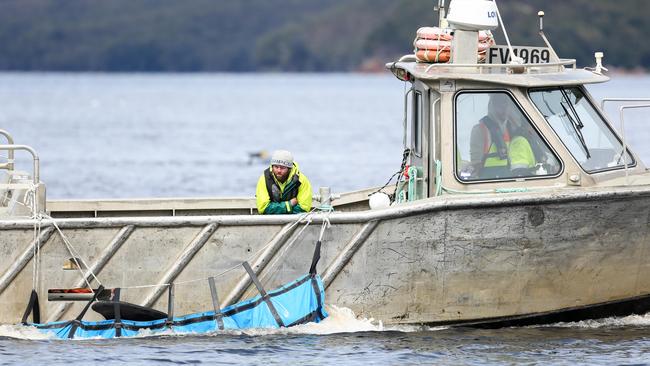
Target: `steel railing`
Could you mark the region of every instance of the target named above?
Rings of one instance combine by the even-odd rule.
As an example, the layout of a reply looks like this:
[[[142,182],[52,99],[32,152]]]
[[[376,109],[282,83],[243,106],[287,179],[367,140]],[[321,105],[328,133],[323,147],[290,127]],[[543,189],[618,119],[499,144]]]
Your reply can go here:
[[[625,130],[624,115],[625,110],[632,109],[650,108],[650,104],[635,104],[633,105],[624,105],[619,107],[620,125],[620,131],[623,142],[623,148],[621,153],[621,157],[624,161],[626,184],[627,186],[629,184],[628,161],[625,155],[627,154],[627,143]],[[601,102],[601,109],[604,113],[605,104],[608,102],[650,102],[650,98],[604,98]]]
[[[39,184],[40,178],[40,161],[38,155],[34,149],[26,145],[18,145],[13,144],[9,145],[0,145],[0,151],[5,150],[12,153],[17,150],[27,151],[32,155],[33,165],[33,181],[35,185]]]
[[[13,170],[14,170],[14,150],[9,150],[8,153],[8,159],[7,163],[3,164],[0,164],[0,169]],[[7,143],[8,145],[12,145],[14,144],[14,140],[10,133],[5,130],[0,129],[0,135],[2,135],[7,139]]]

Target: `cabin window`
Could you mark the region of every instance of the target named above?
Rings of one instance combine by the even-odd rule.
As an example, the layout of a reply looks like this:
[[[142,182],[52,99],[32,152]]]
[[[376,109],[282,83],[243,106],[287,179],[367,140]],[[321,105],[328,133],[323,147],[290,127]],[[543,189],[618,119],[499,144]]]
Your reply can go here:
[[[420,91],[416,91],[414,95],[413,102],[413,106],[412,131],[411,135],[413,140],[412,141],[412,145],[413,151],[419,158],[422,154],[422,121],[423,115],[422,111],[423,107],[422,102],[422,95]]]
[[[455,127],[456,149],[455,170],[459,180],[466,182],[504,179],[508,180],[557,176],[561,171],[561,163],[508,92],[465,92],[457,95],[455,105]]]
[[[623,145],[596,110],[580,88],[576,87],[535,90],[530,92],[530,98],[574,157],[586,172],[594,172],[622,168],[625,164],[634,165],[634,160],[629,153],[623,151]]]

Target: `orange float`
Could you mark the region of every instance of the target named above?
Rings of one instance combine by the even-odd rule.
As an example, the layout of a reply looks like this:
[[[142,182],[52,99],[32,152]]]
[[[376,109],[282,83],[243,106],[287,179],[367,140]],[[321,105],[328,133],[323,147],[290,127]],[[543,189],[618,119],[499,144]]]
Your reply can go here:
[[[438,27],[422,27],[417,30],[416,35],[417,38],[420,39],[439,40],[450,41],[454,38],[451,34],[451,30],[447,29],[442,29]]]
[[[444,63],[449,62],[451,55],[451,42],[453,39],[452,31],[449,29],[442,29],[438,27],[421,27],[416,31],[417,36],[413,43],[414,51],[417,61],[421,62],[438,63]],[[486,31],[480,31],[478,37],[478,58],[479,62],[484,60],[487,52],[488,48],[495,44],[494,39],[491,33]]]
[[[449,50],[445,51],[425,50],[416,50],[415,55],[417,60],[421,62],[440,63],[445,63],[449,61],[451,57],[451,54]]]

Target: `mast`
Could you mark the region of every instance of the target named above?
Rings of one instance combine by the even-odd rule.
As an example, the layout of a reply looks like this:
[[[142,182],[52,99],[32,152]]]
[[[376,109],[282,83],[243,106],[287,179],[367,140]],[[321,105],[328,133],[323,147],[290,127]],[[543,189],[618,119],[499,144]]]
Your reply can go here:
[[[447,28],[448,25],[446,21],[446,11],[445,0],[438,0],[438,5],[433,9],[437,11],[438,11],[439,17],[439,21],[438,23],[440,28]]]

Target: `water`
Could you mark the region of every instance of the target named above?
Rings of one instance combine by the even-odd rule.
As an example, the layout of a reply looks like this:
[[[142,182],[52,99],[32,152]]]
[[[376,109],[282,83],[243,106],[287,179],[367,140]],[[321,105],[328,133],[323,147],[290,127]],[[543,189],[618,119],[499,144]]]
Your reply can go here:
[[[47,182],[49,198],[88,198],[238,196],[251,196],[264,163],[248,163],[248,152],[281,148],[290,149],[315,187],[326,185],[340,192],[382,184],[398,168],[401,160],[402,98],[404,85],[390,76],[336,74],[332,75],[267,74],[263,75],[197,74],[134,75],[9,73],[0,75],[0,127],[13,133],[17,143],[32,145],[41,155],[43,181]],[[442,328],[387,327],[370,319],[357,319],[348,309],[328,308],[331,315],[325,322],[281,330],[256,330],[195,336],[173,334],[133,339],[70,341],[50,340],[31,329],[18,326],[0,326],[0,364],[66,364],[73,362],[88,364],[294,364],[483,364],[650,364],[650,315],[538,327],[485,330]],[[650,77],[620,77],[609,83],[588,88],[599,99],[606,96],[629,97],[650,96]],[[644,125],[644,112],[626,114],[626,131],[629,141],[645,161],[650,161],[649,128]],[[607,110],[618,124],[618,113],[614,105]],[[25,170],[31,169],[24,156],[19,162]]]
[[[255,330],[197,335],[174,335],[106,340],[51,340],[31,329],[18,326],[0,326],[0,364],[68,364],[71,360],[79,363],[108,365],[115,364],[225,364],[278,365],[289,364],[312,365],[335,364],[414,364],[459,365],[546,364],[571,365],[616,364],[636,365],[649,363],[647,353],[650,349],[650,316],[640,316],[537,327],[511,328],[492,330],[449,328],[384,327],[370,320],[356,318],[349,310],[329,307],[330,317],[320,324],[309,324],[282,330]]]
[[[248,152],[283,148],[291,151],[314,187],[329,185],[336,193],[382,184],[401,164],[401,97],[404,87],[395,78],[344,74],[327,76],[270,74],[266,75],[193,74],[161,75],[33,74],[0,74],[0,126],[13,134],[17,143],[25,143],[35,148],[42,157],[42,178],[47,184],[49,198],[195,197],[200,196],[253,196],[256,182],[265,164],[248,164]]]

